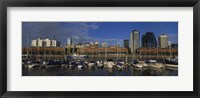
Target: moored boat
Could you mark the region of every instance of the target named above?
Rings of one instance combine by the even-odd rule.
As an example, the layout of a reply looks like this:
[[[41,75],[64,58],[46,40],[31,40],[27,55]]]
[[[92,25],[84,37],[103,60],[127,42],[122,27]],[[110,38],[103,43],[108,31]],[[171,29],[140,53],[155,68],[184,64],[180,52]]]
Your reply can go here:
[[[114,59],[107,59],[106,63],[105,61],[104,64],[107,68],[113,68],[115,64],[113,60]]]
[[[102,68],[103,66],[103,61],[98,60],[97,62],[97,66],[98,68]]]
[[[40,67],[40,64],[42,64],[38,61],[33,61],[33,62],[28,64],[28,66],[27,64],[28,68]],[[28,60],[28,62],[29,62],[29,61]]]
[[[61,64],[62,63],[58,60],[50,60],[46,65],[45,67],[48,68],[52,68],[59,67]]]
[[[120,58],[118,61],[117,59],[116,65],[115,63],[116,67],[120,68],[124,68],[125,67],[124,64],[124,60],[123,62]]]
[[[142,63],[137,59],[136,60],[132,60],[130,63],[133,67],[142,68],[144,64],[140,64]]]
[[[96,63],[95,61],[91,61],[88,63],[88,67],[95,67]]]
[[[148,66],[148,67],[161,68],[166,66],[162,63],[159,63],[155,60],[147,60],[146,62]]]

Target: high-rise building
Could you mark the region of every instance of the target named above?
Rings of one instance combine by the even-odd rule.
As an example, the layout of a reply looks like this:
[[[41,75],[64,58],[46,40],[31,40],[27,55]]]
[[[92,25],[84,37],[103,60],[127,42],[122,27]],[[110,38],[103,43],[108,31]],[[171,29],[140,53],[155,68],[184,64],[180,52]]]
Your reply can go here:
[[[129,47],[129,40],[125,39],[127,40],[124,40],[124,47],[128,49]]]
[[[148,32],[144,35],[142,35],[142,47],[150,48],[154,48],[152,47],[157,48],[157,43],[156,38],[153,32]]]
[[[137,30],[133,30],[130,34],[130,45],[131,53],[135,53],[136,49],[140,47],[140,32]]]
[[[70,45],[68,46],[72,45],[72,39],[71,38],[67,38],[67,45]]]
[[[167,48],[168,46],[168,36],[164,34],[163,34],[161,35],[160,35],[158,39],[158,43],[160,48]]]

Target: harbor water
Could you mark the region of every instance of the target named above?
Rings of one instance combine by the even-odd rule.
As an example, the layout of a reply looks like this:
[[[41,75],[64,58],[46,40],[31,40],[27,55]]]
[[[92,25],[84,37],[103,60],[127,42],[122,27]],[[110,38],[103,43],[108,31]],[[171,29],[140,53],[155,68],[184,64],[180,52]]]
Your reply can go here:
[[[91,68],[90,67],[84,68],[78,68],[77,66],[73,68],[67,68],[63,66],[61,66],[50,68],[43,68],[39,67],[29,68],[22,68],[22,76],[178,76],[178,68],[170,67],[157,68],[151,67],[146,67],[138,68],[131,65],[130,62],[131,58],[118,58],[114,57],[116,58],[110,58],[113,59],[115,61],[118,59],[124,60],[125,64],[124,68],[112,67],[114,68],[104,68],[106,67],[100,68],[96,66]],[[99,60],[104,61],[105,59],[104,57],[100,58],[101,57],[96,58],[94,57],[89,57],[91,58],[77,59],[73,59],[74,61],[79,60],[85,61],[89,61],[94,60],[92,61],[97,61]],[[68,61],[72,61],[72,58],[71,60]]]
[[[132,66],[129,65],[122,69],[114,68],[96,68],[98,67],[90,68],[81,68],[83,69],[77,68],[67,68],[63,67],[51,68],[49,69],[37,67],[33,68],[23,68],[22,71],[22,76],[178,76],[178,68],[143,68],[136,68]]]

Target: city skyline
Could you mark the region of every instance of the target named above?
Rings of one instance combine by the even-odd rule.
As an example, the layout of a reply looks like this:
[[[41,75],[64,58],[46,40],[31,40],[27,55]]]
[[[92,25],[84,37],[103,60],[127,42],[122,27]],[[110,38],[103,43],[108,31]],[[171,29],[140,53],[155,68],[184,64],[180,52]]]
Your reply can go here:
[[[169,36],[169,41],[171,41],[171,43],[178,43],[178,23],[176,22],[95,22],[45,22],[23,22],[22,25],[22,35],[23,39],[22,41],[22,45],[25,46],[27,42],[26,39],[27,39],[27,35],[29,35],[31,40],[40,37],[45,38],[49,38],[53,39],[54,38],[61,42],[61,45],[66,45],[67,43],[67,38],[71,38],[74,43],[82,42],[86,42],[97,41],[103,42],[103,40],[108,39],[124,40],[128,39],[130,42],[130,32],[134,30],[138,30],[140,33],[140,47],[141,45],[141,36],[147,32],[153,32],[155,35],[157,42],[158,38],[161,34],[165,34]],[[105,33],[107,32],[112,32],[110,33]]]

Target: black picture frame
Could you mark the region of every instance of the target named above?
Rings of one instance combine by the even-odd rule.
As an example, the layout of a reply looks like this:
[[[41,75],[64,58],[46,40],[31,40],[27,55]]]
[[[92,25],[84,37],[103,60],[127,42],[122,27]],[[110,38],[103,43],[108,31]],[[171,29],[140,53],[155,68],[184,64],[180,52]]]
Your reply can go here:
[[[26,98],[41,97],[45,98],[48,97],[62,98],[66,97],[79,98],[85,97],[89,98],[96,97],[115,97],[122,98],[120,97],[129,98],[161,98],[159,97],[168,98],[198,98],[199,96],[199,81],[200,69],[199,64],[200,60],[198,60],[199,58],[199,47],[200,47],[199,43],[200,33],[199,35],[200,29],[200,0],[100,0],[96,1],[92,0],[1,0],[0,3],[0,96],[3,98]],[[193,77],[194,81],[193,86],[194,90],[192,91],[137,91],[130,92],[124,91],[108,91],[110,92],[102,91],[97,92],[95,91],[75,91],[77,92],[69,91],[65,92],[47,91],[40,92],[38,91],[35,92],[31,91],[7,91],[7,56],[8,49],[7,48],[7,7],[90,7],[88,6],[93,7],[193,7],[193,42],[194,55],[193,56],[194,60],[193,61]]]

